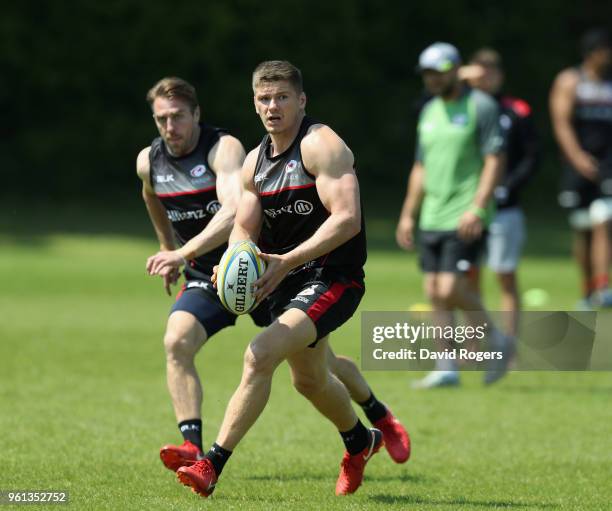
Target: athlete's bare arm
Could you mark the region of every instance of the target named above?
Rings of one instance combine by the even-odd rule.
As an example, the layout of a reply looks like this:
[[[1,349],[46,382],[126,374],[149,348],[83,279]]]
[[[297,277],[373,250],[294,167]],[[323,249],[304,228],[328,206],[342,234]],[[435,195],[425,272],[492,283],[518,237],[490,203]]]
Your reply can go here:
[[[249,152],[243,164],[240,176],[242,183],[242,190],[233,227],[228,240],[230,245],[238,241],[247,240],[257,243],[260,233],[263,214],[259,197],[255,188],[253,179],[259,147]],[[218,266],[213,267],[212,283],[216,285],[217,272]]]
[[[564,155],[573,167],[586,178],[593,181],[597,181],[597,162],[594,157],[582,149],[577,138],[572,122],[576,87],[579,80],[579,73],[574,69],[568,69],[561,72],[554,81],[550,95],[550,111],[555,137]]]
[[[142,196],[160,245],[160,250],[171,250],[175,248],[175,243],[172,226],[168,218],[167,213],[165,208],[153,190],[150,180],[150,167],[149,158],[150,146],[140,152],[137,158],[137,173],[142,182]]]
[[[231,231],[239,201],[241,188],[240,181],[240,172],[245,156],[243,145],[234,137],[225,134],[213,147],[209,153],[208,158],[209,167],[216,171],[216,189],[221,208],[212,218],[203,231],[175,251],[161,251],[148,259],[147,270],[152,274],[158,274],[168,267],[178,268],[187,261],[208,252],[226,242]]]
[[[414,245],[414,239],[415,219],[420,208],[424,193],[423,185],[424,173],[424,168],[421,162],[415,160],[409,179],[405,198],[396,231],[396,240],[399,246],[406,250],[412,249]]]
[[[479,184],[476,193],[472,202],[472,208],[464,213],[459,220],[458,229],[458,235],[465,240],[474,240],[480,238],[484,229],[483,218],[484,213],[493,195],[494,190],[500,180],[501,176],[502,162],[505,157],[501,154],[486,154],[484,157],[484,162],[480,177]]]
[[[242,194],[233,228],[229,240],[230,244],[239,241],[249,239],[256,244],[259,237],[263,216],[261,204],[253,181],[259,147],[249,152],[244,162],[241,174],[242,186]]]
[[[142,196],[157,237],[160,245],[160,250],[173,250],[175,246],[175,241],[172,226],[167,216],[166,210],[151,186],[150,177],[150,165],[149,158],[150,146],[140,152],[137,158],[137,173],[142,182]],[[164,287],[167,294],[171,294],[170,286],[176,282],[178,278],[178,271],[173,269],[169,269],[159,274],[163,277]]]
[[[330,214],[311,237],[284,255],[274,255],[264,254],[263,258],[268,264],[267,270],[256,284],[258,288],[258,298],[262,299],[274,290],[291,269],[330,252],[359,233],[361,228],[361,212],[358,183],[353,167],[354,161],[353,154],[339,136],[330,128],[324,125],[313,125],[301,143],[302,159],[305,167],[315,176],[317,192],[321,201]]]

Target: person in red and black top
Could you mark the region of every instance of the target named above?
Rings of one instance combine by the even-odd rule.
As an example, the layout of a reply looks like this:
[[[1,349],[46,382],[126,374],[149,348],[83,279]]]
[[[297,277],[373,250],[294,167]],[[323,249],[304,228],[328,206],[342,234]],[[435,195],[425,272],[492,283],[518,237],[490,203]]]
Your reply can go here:
[[[496,273],[501,289],[501,309],[505,312],[505,333],[515,339],[518,333],[520,311],[520,296],[517,279],[517,269],[526,236],[525,218],[520,203],[520,193],[536,171],[539,160],[540,147],[530,105],[525,101],[502,92],[505,78],[500,54],[496,50],[489,48],[482,48],[473,54],[468,65],[462,71],[463,78],[473,87],[481,89],[496,98],[500,108],[500,127],[505,140],[505,160],[503,178],[494,191],[497,213],[489,228],[489,235],[487,241],[487,265]],[[473,277],[477,286],[478,272]]]
[[[147,271],[162,276],[167,294],[178,278],[178,269],[184,264],[185,281],[170,312],[164,337],[168,386],[179,428],[184,440],[183,445],[165,445],[160,451],[160,457],[165,466],[173,471],[187,464],[193,464],[202,454],[202,389],[194,358],[206,340],[225,327],[235,324],[237,318],[222,306],[211,281],[212,272],[226,248],[240,194],[240,170],[246,154],[242,144],[224,130],[202,122],[195,87],[180,78],[170,77],[157,82],[147,95],[159,136],[137,156],[137,173],[142,182],[142,196],[160,244],[160,251],[147,260]],[[258,307],[251,315],[257,325],[264,326],[270,323],[270,315],[266,307]]]
[[[336,494],[354,493],[361,484],[366,461],[384,444],[380,429],[364,427],[353,410],[348,390],[330,370],[328,335],[348,320],[355,312],[365,291],[363,267],[366,257],[366,242],[361,211],[359,189],[352,152],[332,129],[305,116],[306,99],[300,71],[287,61],[268,61],[259,65],[252,76],[255,108],[267,132],[261,144],[247,155],[242,172],[243,190],[230,243],[246,239],[257,242],[265,252],[261,255],[268,265],[264,275],[256,282],[258,299],[267,298],[275,321],[253,340],[246,350],[242,380],[230,401],[217,439],[202,461],[178,471],[179,478],[202,496],[210,495],[228,458],[266,406],[275,369],[284,361],[288,362],[295,388],[338,428],[346,449],[336,487]]]

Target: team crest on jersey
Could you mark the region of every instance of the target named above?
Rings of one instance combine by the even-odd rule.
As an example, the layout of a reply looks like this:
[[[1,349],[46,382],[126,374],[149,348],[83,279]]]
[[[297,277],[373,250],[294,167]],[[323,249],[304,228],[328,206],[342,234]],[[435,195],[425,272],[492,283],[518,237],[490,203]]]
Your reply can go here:
[[[297,164],[298,164],[296,160],[290,160],[286,165],[285,170],[286,172],[290,172],[294,170],[297,166]]]
[[[190,175],[195,178],[200,177],[205,174],[207,169],[206,169],[205,165],[200,164],[194,167],[190,170]]]
[[[221,205],[219,201],[215,200],[213,200],[207,204],[206,209],[207,212],[212,215],[216,214],[221,208]]]

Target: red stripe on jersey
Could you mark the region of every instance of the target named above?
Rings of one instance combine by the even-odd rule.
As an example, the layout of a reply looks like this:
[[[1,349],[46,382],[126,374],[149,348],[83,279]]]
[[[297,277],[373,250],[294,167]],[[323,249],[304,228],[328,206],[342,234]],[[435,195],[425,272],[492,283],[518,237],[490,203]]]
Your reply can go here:
[[[310,188],[316,186],[316,183],[309,183],[311,184],[292,186],[283,188],[279,190],[277,190],[266,192],[262,192],[258,195],[262,196],[266,196],[275,195],[280,193],[284,191]]]
[[[209,187],[201,189],[185,191],[178,192],[164,193],[157,193],[157,196],[162,198],[169,197],[176,197],[180,196],[191,195],[207,192],[215,189],[217,185],[214,185]]]
[[[336,282],[311,305],[305,313],[315,322],[319,320],[321,316],[327,312],[333,305],[339,301],[346,289],[354,287],[362,287],[354,281],[348,284],[337,283]]]

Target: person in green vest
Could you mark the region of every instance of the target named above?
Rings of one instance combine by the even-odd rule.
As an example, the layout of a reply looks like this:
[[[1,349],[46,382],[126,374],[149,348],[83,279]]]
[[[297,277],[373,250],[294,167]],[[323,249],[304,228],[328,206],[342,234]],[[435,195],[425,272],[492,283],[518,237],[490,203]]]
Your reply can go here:
[[[497,330],[484,309],[480,297],[469,285],[469,274],[477,267],[485,245],[487,228],[494,214],[493,191],[499,179],[503,153],[503,138],[500,132],[498,106],[495,100],[484,92],[467,87],[457,76],[461,60],[458,50],[452,44],[437,42],[426,48],[420,55],[418,69],[422,76],[426,90],[432,97],[422,108],[418,123],[416,156],[396,232],[396,241],[402,249],[411,250],[414,246],[418,214],[420,264],[425,275],[424,288],[433,308],[436,324],[443,326],[454,326],[453,310],[462,309],[471,325],[485,324],[490,347],[500,357],[488,362],[484,383],[493,383],[505,374],[512,349],[511,341]],[[459,384],[458,360],[450,342],[437,340],[442,358],[437,358],[435,370],[413,385],[419,389]]]

